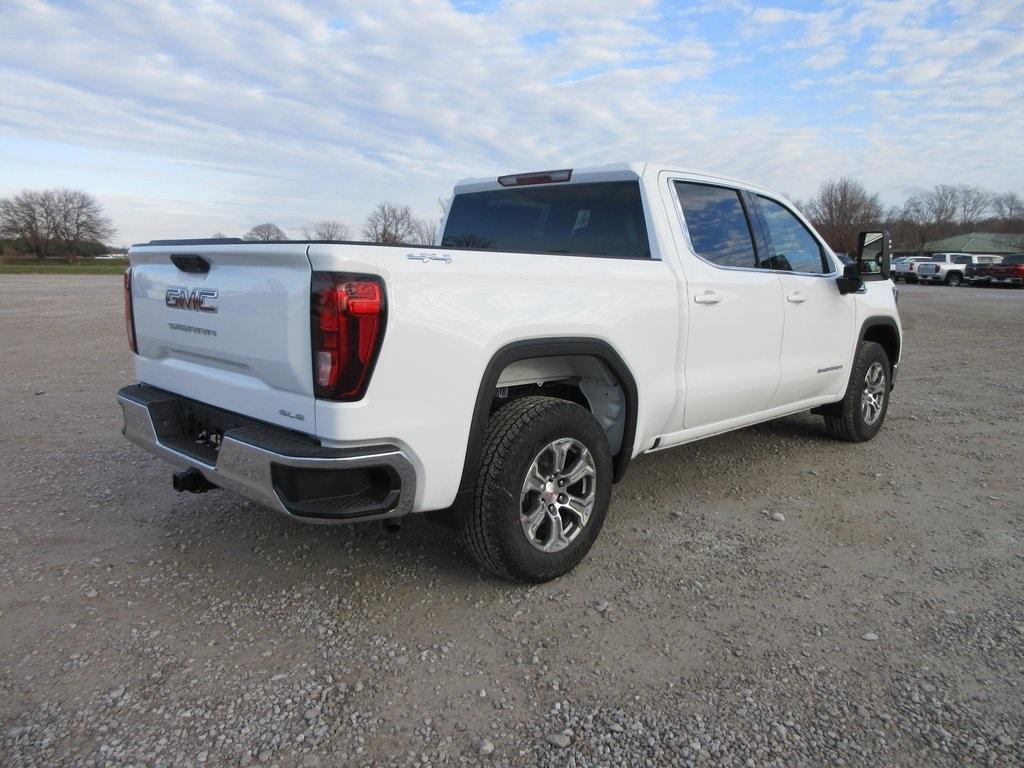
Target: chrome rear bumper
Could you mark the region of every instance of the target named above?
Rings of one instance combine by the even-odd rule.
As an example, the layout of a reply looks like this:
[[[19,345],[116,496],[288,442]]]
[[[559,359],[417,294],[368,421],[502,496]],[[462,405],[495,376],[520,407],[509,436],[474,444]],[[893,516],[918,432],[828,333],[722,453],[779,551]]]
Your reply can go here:
[[[213,484],[305,522],[323,523],[385,519],[403,516],[412,510],[416,484],[415,468],[406,454],[396,446],[382,445],[341,449],[327,448],[285,430],[254,422],[224,430],[218,450],[201,447],[184,435],[177,407],[182,398],[150,387],[138,385],[123,388],[117,393],[124,417],[123,433],[127,439],[179,468],[195,468]],[[303,498],[311,485],[321,488],[321,497]],[[329,489],[340,490],[337,481],[342,479],[345,493],[335,493]]]

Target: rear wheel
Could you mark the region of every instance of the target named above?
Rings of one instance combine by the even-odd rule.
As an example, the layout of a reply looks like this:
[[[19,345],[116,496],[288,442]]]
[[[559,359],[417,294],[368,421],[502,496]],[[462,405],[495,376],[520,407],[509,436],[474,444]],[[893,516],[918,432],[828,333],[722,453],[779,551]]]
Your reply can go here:
[[[462,539],[478,564],[491,573],[514,581],[543,582],[557,577],[574,568],[588,552],[603,525],[610,499],[612,468],[610,450],[603,430],[590,412],[575,403],[548,397],[526,397],[511,402],[492,415],[484,441],[481,462],[472,507],[462,522]]]
[[[827,428],[833,437],[849,442],[862,442],[872,439],[879,431],[886,415],[890,391],[890,363],[884,348],[875,342],[866,341],[861,343],[856,356],[849,384],[843,400],[831,407],[824,415]]]

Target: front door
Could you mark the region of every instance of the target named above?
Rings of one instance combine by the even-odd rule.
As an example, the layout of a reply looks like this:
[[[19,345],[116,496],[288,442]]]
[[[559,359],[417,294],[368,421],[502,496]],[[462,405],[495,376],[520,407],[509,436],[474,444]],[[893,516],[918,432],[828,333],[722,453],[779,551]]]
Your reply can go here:
[[[781,350],[781,382],[771,402],[772,407],[790,405],[811,399],[844,392],[849,375],[847,368],[855,319],[854,295],[840,295],[836,282],[837,271],[829,255],[807,227],[793,212],[780,202],[764,196],[754,195],[768,250],[767,263],[781,278],[785,324]]]

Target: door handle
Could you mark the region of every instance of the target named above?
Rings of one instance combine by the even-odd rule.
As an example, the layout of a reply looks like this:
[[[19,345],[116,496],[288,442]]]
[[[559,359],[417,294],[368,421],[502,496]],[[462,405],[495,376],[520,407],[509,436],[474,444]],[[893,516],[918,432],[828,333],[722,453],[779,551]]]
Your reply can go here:
[[[806,301],[806,297],[798,291],[792,293],[787,296],[787,301],[798,304]]]
[[[694,296],[694,301],[699,304],[716,304],[722,300],[722,296],[715,292],[710,290],[705,290],[705,291]]]

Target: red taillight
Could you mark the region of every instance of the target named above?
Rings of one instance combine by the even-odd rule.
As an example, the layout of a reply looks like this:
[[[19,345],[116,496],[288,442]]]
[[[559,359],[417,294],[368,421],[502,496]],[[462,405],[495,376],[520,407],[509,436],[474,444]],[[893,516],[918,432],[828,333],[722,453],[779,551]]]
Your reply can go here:
[[[137,342],[135,332],[133,311],[132,288],[132,271],[130,267],[124,274],[124,308],[126,331],[130,349],[133,353],[138,354]]]
[[[311,327],[314,389],[315,397],[334,400],[358,400],[364,395],[382,339],[386,315],[384,287],[380,279],[372,276],[314,271],[311,292]]]

